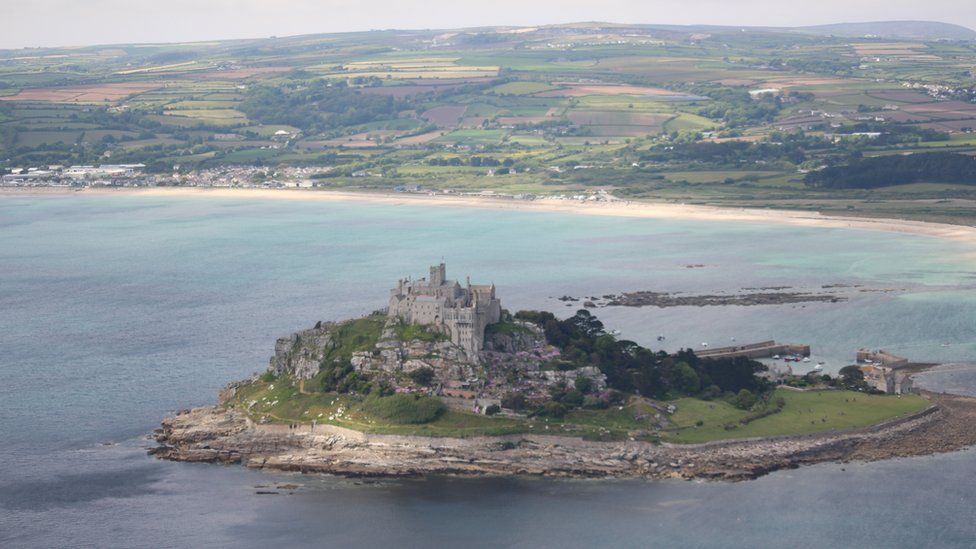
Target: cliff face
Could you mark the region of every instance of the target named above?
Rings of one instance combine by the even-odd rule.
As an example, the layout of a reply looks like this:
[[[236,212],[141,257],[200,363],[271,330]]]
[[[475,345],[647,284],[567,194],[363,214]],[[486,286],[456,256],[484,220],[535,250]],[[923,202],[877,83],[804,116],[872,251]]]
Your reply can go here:
[[[483,349],[476,360],[471,360],[465,350],[439,335],[414,326],[408,327],[395,318],[375,318],[370,325],[367,318],[341,323],[319,323],[314,327],[277,340],[274,355],[270,360],[269,369],[275,376],[288,375],[300,380],[307,380],[316,376],[322,367],[341,362],[363,377],[372,380],[383,380],[396,387],[421,392],[440,388],[442,396],[463,395],[463,399],[497,403],[507,392],[518,391],[529,397],[544,399],[553,385],[564,383],[571,387],[578,377],[588,377],[595,392],[606,389],[606,378],[595,366],[565,371],[553,370],[546,364],[560,356],[559,350],[547,344],[544,334],[536,325],[508,321],[503,330],[489,329],[486,334]],[[429,388],[412,386],[402,374],[429,367],[435,374]],[[449,399],[448,405],[468,411],[472,403]]]
[[[976,432],[970,426],[976,419],[976,400],[962,397],[931,395],[935,405],[923,412],[878,426],[841,433],[733,441],[696,445],[656,445],[640,442],[588,442],[576,438],[531,434],[460,439],[366,434],[329,425],[303,426],[293,430],[286,425],[255,425],[238,411],[219,408],[198,408],[165,420],[155,436],[160,445],[149,452],[161,458],[179,461],[241,463],[251,468],[380,477],[413,476],[435,474],[490,475],[524,474],[549,476],[670,478],[732,480],[752,479],[778,469],[826,461],[871,460],[953,451],[976,443]]]
[[[314,328],[296,333],[286,337],[279,338],[275,344],[275,355],[270,359],[269,370],[276,375],[288,374],[300,379],[310,379],[319,371],[320,365],[329,351],[335,349],[336,342],[332,332],[337,326],[333,323],[319,323]]]

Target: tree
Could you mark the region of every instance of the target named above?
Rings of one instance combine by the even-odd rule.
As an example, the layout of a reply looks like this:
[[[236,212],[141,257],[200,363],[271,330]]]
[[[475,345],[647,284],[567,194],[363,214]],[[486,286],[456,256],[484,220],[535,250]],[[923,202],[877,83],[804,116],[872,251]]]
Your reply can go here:
[[[746,389],[742,389],[732,399],[731,403],[736,407],[744,410],[748,410],[755,406],[757,399],[753,393]]]
[[[857,365],[849,365],[840,369],[839,374],[844,385],[850,388],[861,388],[865,386],[865,376],[863,371]]]
[[[673,368],[671,374],[671,382],[673,387],[684,394],[692,394],[697,393],[700,388],[700,380],[697,374],[688,363],[683,361],[677,363]]]
[[[490,404],[485,410],[485,414],[489,416],[492,416],[497,414],[500,413],[501,409],[499,405],[495,404]]]

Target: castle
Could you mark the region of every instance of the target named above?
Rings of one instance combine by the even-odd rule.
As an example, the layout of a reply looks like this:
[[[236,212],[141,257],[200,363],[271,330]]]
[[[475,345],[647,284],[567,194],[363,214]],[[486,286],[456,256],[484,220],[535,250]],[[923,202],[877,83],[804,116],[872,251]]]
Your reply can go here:
[[[388,312],[390,318],[396,317],[407,323],[431,326],[437,331],[449,335],[452,342],[464,350],[470,360],[477,361],[479,352],[483,349],[485,329],[488,325],[499,322],[501,315],[501,301],[495,297],[495,285],[471,285],[469,278],[464,288],[457,281],[447,280],[445,263],[430,267],[430,279],[411,280],[399,279],[397,287],[391,290]]]

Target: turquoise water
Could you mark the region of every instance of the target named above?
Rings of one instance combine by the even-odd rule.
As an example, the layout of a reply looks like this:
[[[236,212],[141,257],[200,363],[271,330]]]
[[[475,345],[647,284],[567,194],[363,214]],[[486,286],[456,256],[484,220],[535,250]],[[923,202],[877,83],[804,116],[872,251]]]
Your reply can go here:
[[[711,292],[784,285],[813,290],[828,284],[861,284],[870,289],[896,288],[894,293],[858,293],[847,303],[749,307],[602,309],[597,314],[626,337],[657,348],[656,334],[667,335],[664,349],[765,339],[809,343],[832,370],[846,364],[859,346],[881,347],[917,360],[968,361],[976,355],[976,246],[918,236],[766,225],[668,221],[440,207],[433,208],[345,203],[91,196],[0,199],[0,531],[3,546],[191,546],[205,543],[240,546],[348,544],[465,545],[586,546],[603,542],[624,545],[756,546],[781,544],[783,527],[798,537],[794,546],[917,546],[926,539],[963,547],[973,540],[974,461],[971,452],[863,466],[823,466],[772,475],[757,482],[731,485],[676,483],[564,483],[534,480],[488,481],[439,480],[362,486],[346,481],[300,478],[308,486],[293,496],[257,496],[252,486],[268,481],[268,475],[230,468],[161,463],[142,456],[142,436],[174,409],[211,403],[222,384],[264,368],[275,338],[314,323],[366,313],[384,305],[387,288],[400,276],[423,274],[428,264],[445,259],[450,276],[495,282],[505,307],[575,311],[554,298],[636,290]],[[910,520],[920,505],[932,510],[926,521]],[[880,488],[885,475],[912,485]],[[750,502],[730,513],[721,503]]]

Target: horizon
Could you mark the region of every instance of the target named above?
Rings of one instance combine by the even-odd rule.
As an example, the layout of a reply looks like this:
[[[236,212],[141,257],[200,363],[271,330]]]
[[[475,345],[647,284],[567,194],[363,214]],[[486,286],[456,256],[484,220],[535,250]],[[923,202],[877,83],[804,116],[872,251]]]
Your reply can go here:
[[[273,4],[260,0],[213,0],[202,5],[184,0],[155,3],[145,1],[95,0],[82,6],[63,0],[13,0],[0,7],[0,16],[7,22],[6,31],[0,39],[0,49],[7,50],[86,47],[131,44],[175,44],[380,31],[413,31],[503,27],[531,27],[581,23],[778,28],[789,28],[848,23],[869,23],[915,21],[976,28],[976,14],[961,0],[934,0],[922,6],[904,0],[882,4],[874,1],[853,3],[829,0],[786,14],[778,12],[779,3],[771,0],[748,0],[731,7],[714,0],[693,0],[693,11],[687,2],[660,0],[639,3],[632,0],[615,0],[598,7],[582,0],[534,2],[529,8],[511,0],[500,0],[489,6],[459,9],[442,0],[432,0],[421,13],[409,5],[381,0],[359,3],[342,0],[327,0],[326,5],[312,0],[288,0]],[[139,25],[143,21],[153,21],[150,27]],[[338,10],[342,17],[331,17]]]

